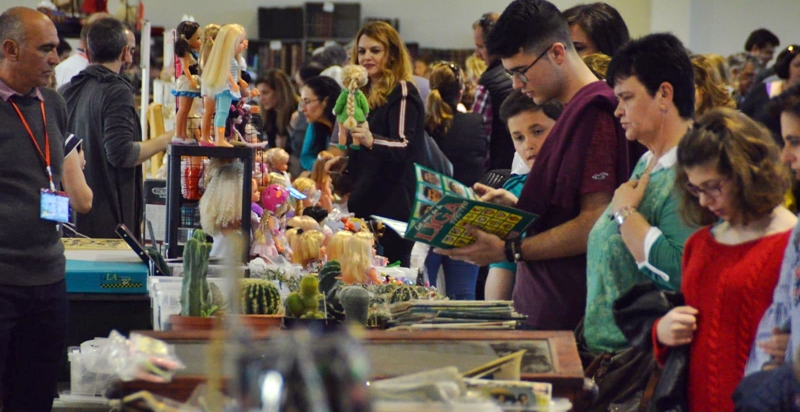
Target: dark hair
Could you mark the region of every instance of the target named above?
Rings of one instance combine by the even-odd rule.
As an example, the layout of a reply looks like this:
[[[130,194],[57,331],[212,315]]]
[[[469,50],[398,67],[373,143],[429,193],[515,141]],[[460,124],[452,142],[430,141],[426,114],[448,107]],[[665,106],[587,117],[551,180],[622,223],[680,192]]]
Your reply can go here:
[[[780,150],[768,130],[745,115],[735,110],[726,108],[716,108],[701,117],[680,141],[677,152],[677,164],[676,185],[681,192],[682,214],[687,223],[702,225],[712,224],[717,221],[717,217],[699,204],[698,199],[687,190],[688,178],[685,169],[693,167],[715,167],[718,173],[730,179],[730,195],[737,220],[744,224],[763,216],[782,203],[786,192],[791,186],[791,179],[787,168],[780,160]]]
[[[341,86],[333,79],[327,76],[317,76],[309,79],[305,82],[304,86],[309,88],[321,102],[327,98],[323,112],[323,116],[330,121],[331,127],[336,123],[335,116],[333,113],[333,109],[338,98],[341,92]],[[309,126],[315,127],[316,136],[330,135],[332,131],[318,121]],[[317,138],[316,143],[317,147],[312,148],[314,154],[326,149],[328,140]]]
[[[518,53],[521,49],[528,53],[541,52],[542,46],[550,45],[545,43],[561,42],[568,50],[573,48],[569,30],[558,9],[551,3],[545,0],[514,0],[504,11],[493,27],[486,41],[486,46],[489,54],[503,58],[508,58]]]
[[[432,136],[436,138],[444,137],[451,129],[460,91],[464,89],[464,78],[461,69],[453,63],[449,62],[439,62],[434,65],[429,78],[430,84],[430,92],[426,103],[425,118],[425,130]]]
[[[284,136],[288,134],[290,120],[292,115],[297,109],[299,98],[296,94],[289,78],[282,70],[276,69],[271,69],[266,71],[264,75],[256,80],[254,84],[256,87],[260,84],[265,84],[271,89],[275,95],[277,103],[276,107],[268,112],[268,111],[262,108],[261,115],[264,121],[263,130],[266,131],[276,130],[279,135]]]
[[[634,76],[644,85],[650,95],[654,96],[661,84],[665,82],[670,83],[674,91],[673,101],[678,110],[680,117],[687,119],[693,118],[695,98],[694,71],[687,51],[679,39],[670,33],[657,33],[645,36],[627,43],[616,53],[609,65],[606,78],[609,85],[613,88],[616,82]]]
[[[176,34],[178,37],[175,42],[174,51],[176,56],[180,57],[184,57],[186,53],[190,50],[189,40],[197,31],[200,27],[198,23],[190,21],[182,21],[178,26],[176,30]]]
[[[577,5],[566,10],[561,14],[568,26],[577,25],[583,30],[597,47],[598,51],[609,56],[613,56],[620,47],[631,39],[630,37],[627,25],[619,13],[614,7],[602,2],[587,4]]]
[[[347,52],[342,46],[337,43],[326,46],[321,52],[311,57],[311,62],[319,65],[324,68],[327,68],[333,66],[342,66],[347,59]]]
[[[87,37],[88,54],[92,63],[99,64],[113,62],[120,58],[122,51],[127,45],[127,37],[125,33],[125,26],[117,19],[108,17],[100,19],[94,22],[89,30]]]
[[[68,53],[72,51],[73,50],[71,46],[62,35],[59,35],[59,43],[57,47],[57,53],[60,57],[62,53]]]
[[[557,121],[563,110],[563,105],[556,100],[551,100],[541,105],[536,104],[531,98],[527,96],[519,90],[514,90],[503,102],[499,110],[499,114],[502,121],[506,124],[509,119],[523,112],[534,112],[543,111],[546,116],[555,121]]]
[[[789,79],[789,67],[791,63],[798,54],[800,54],[800,45],[792,44],[778,54],[776,61],[774,65],[774,69],[777,76],[782,79]]]
[[[299,76],[301,80],[305,83],[310,79],[314,77],[320,76],[320,73],[325,69],[316,63],[309,63],[309,64],[302,66],[298,71]]]
[[[317,205],[313,205],[315,206],[310,206],[303,209],[302,214],[304,216],[308,216],[313,218],[317,223],[322,224],[322,222],[328,215],[328,211],[324,207]]]
[[[781,113],[786,112],[792,114],[800,119],[800,83],[790,88],[774,98],[770,100],[769,107],[769,111],[772,116],[776,118],[780,117]]]
[[[760,28],[751,32],[746,41],[744,47],[744,51],[750,52],[754,46],[760,49],[768,45],[772,45],[776,47],[780,45],[779,38],[775,34],[768,30],[764,28]]]

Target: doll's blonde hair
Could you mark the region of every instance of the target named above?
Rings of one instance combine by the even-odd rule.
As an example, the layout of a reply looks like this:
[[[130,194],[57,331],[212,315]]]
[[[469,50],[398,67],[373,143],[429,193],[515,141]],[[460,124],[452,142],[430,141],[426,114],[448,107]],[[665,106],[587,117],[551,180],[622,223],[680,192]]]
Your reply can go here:
[[[373,265],[373,236],[367,232],[360,232],[353,235],[347,240],[346,247],[347,253],[342,256],[342,260],[340,261],[342,273],[342,281],[347,284],[364,283],[368,283],[368,271]]]
[[[327,260],[330,261],[335,260],[340,262],[345,256],[347,242],[353,235],[353,233],[347,230],[341,230],[332,236],[328,243],[327,250]]]
[[[342,83],[348,91],[348,95],[346,103],[346,108],[347,118],[341,126],[351,131],[358,124],[355,118],[355,101],[356,91],[367,84],[369,80],[367,72],[363,66],[356,64],[347,64],[342,71]]]
[[[321,231],[321,228],[319,224],[316,220],[309,216],[295,216],[287,221],[287,226],[295,228],[302,229],[305,231]]]
[[[227,81],[231,68],[231,60],[235,58],[239,59],[240,55],[236,55],[236,46],[243,38],[245,34],[245,28],[238,24],[226,24],[220,28],[202,74],[201,81],[206,95],[213,96],[219,93],[228,87]]]
[[[311,179],[307,177],[297,177],[292,184],[294,188],[305,194],[305,195],[310,196],[312,192],[312,189],[316,189],[316,183]],[[296,202],[295,213],[297,215],[302,215],[304,208],[303,201]]]
[[[204,231],[212,236],[219,234],[225,228],[241,220],[243,179],[243,165],[240,161],[227,162],[221,159],[212,158],[206,171],[209,179],[205,192],[199,202],[201,226]]]
[[[292,262],[303,265],[304,266],[314,260],[321,259],[322,257],[322,249],[324,240],[324,236],[321,232],[314,230],[310,230],[308,231],[304,231],[293,237],[291,244],[293,253],[292,256]]]
[[[201,69],[203,69],[212,49],[215,42],[216,37],[220,29],[219,25],[212,23],[207,25],[203,28],[204,38],[200,53],[200,59],[199,63]]]
[[[268,150],[265,152],[266,162],[270,166],[270,171],[277,171],[276,166],[277,162],[283,161],[288,163],[290,156],[286,150],[282,148],[276,147]]]

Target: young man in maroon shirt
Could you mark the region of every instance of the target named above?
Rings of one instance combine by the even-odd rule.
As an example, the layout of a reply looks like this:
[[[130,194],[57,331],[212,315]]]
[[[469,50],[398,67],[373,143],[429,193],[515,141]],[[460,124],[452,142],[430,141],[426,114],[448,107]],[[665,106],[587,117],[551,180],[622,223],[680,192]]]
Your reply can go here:
[[[517,204],[511,203],[502,190],[479,191],[483,200],[509,205],[539,215],[538,219],[528,231],[526,238],[507,240],[476,230],[477,241],[470,246],[436,252],[481,265],[506,260],[517,262],[518,266],[513,296],[516,310],[528,316],[526,325],[532,329],[573,330],[584,314],[586,299],[586,252],[588,233],[609,203],[616,188],[627,179],[638,153],[631,153],[623,132],[613,114],[617,102],[612,89],[598,79],[583,62],[573,46],[568,28],[556,6],[544,0],[514,0],[505,10],[495,25],[487,41],[489,52],[500,57],[504,67],[512,78],[513,88],[521,90],[539,105],[554,99],[565,105],[564,112],[541,149]]]

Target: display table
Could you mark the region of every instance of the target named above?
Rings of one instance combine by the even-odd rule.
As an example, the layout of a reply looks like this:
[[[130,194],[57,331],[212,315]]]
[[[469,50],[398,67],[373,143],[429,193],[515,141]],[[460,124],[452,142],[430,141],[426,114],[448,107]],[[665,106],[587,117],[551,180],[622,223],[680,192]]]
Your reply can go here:
[[[567,398],[575,405],[575,410],[580,410],[584,377],[573,334],[567,331],[366,331],[362,340],[370,360],[373,380],[448,366],[455,366],[463,372],[507,354],[522,349],[528,350],[522,359],[521,379],[531,381],[550,382],[553,386],[553,396]],[[131,382],[123,384],[124,394],[144,389],[176,399],[185,399],[197,384],[205,380],[206,351],[211,332],[141,331],[141,333],[166,341],[175,346],[177,356],[188,366],[178,373],[172,383],[162,385]],[[256,335],[255,340],[263,340],[268,346],[269,332]],[[224,375],[232,376],[231,365],[226,365]]]

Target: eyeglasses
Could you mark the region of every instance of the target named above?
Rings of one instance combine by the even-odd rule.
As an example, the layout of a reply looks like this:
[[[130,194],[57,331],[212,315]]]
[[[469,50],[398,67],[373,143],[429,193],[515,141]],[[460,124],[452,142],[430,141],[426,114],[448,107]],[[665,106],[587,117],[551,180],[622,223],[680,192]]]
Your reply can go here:
[[[721,195],[722,191],[722,187],[723,183],[729,180],[728,178],[723,178],[713,182],[707,182],[701,185],[705,187],[700,187],[688,182],[687,182],[686,186],[686,190],[693,196],[699,198],[700,194],[703,194],[708,197],[715,198]]]
[[[299,106],[306,106],[312,103],[317,102],[320,100],[318,99],[303,99],[299,101]]]
[[[525,84],[529,81],[526,74],[540,59],[542,59],[553,46],[551,45],[546,49],[529,65],[523,69],[506,70],[506,74],[513,81],[514,77],[522,83]]]

